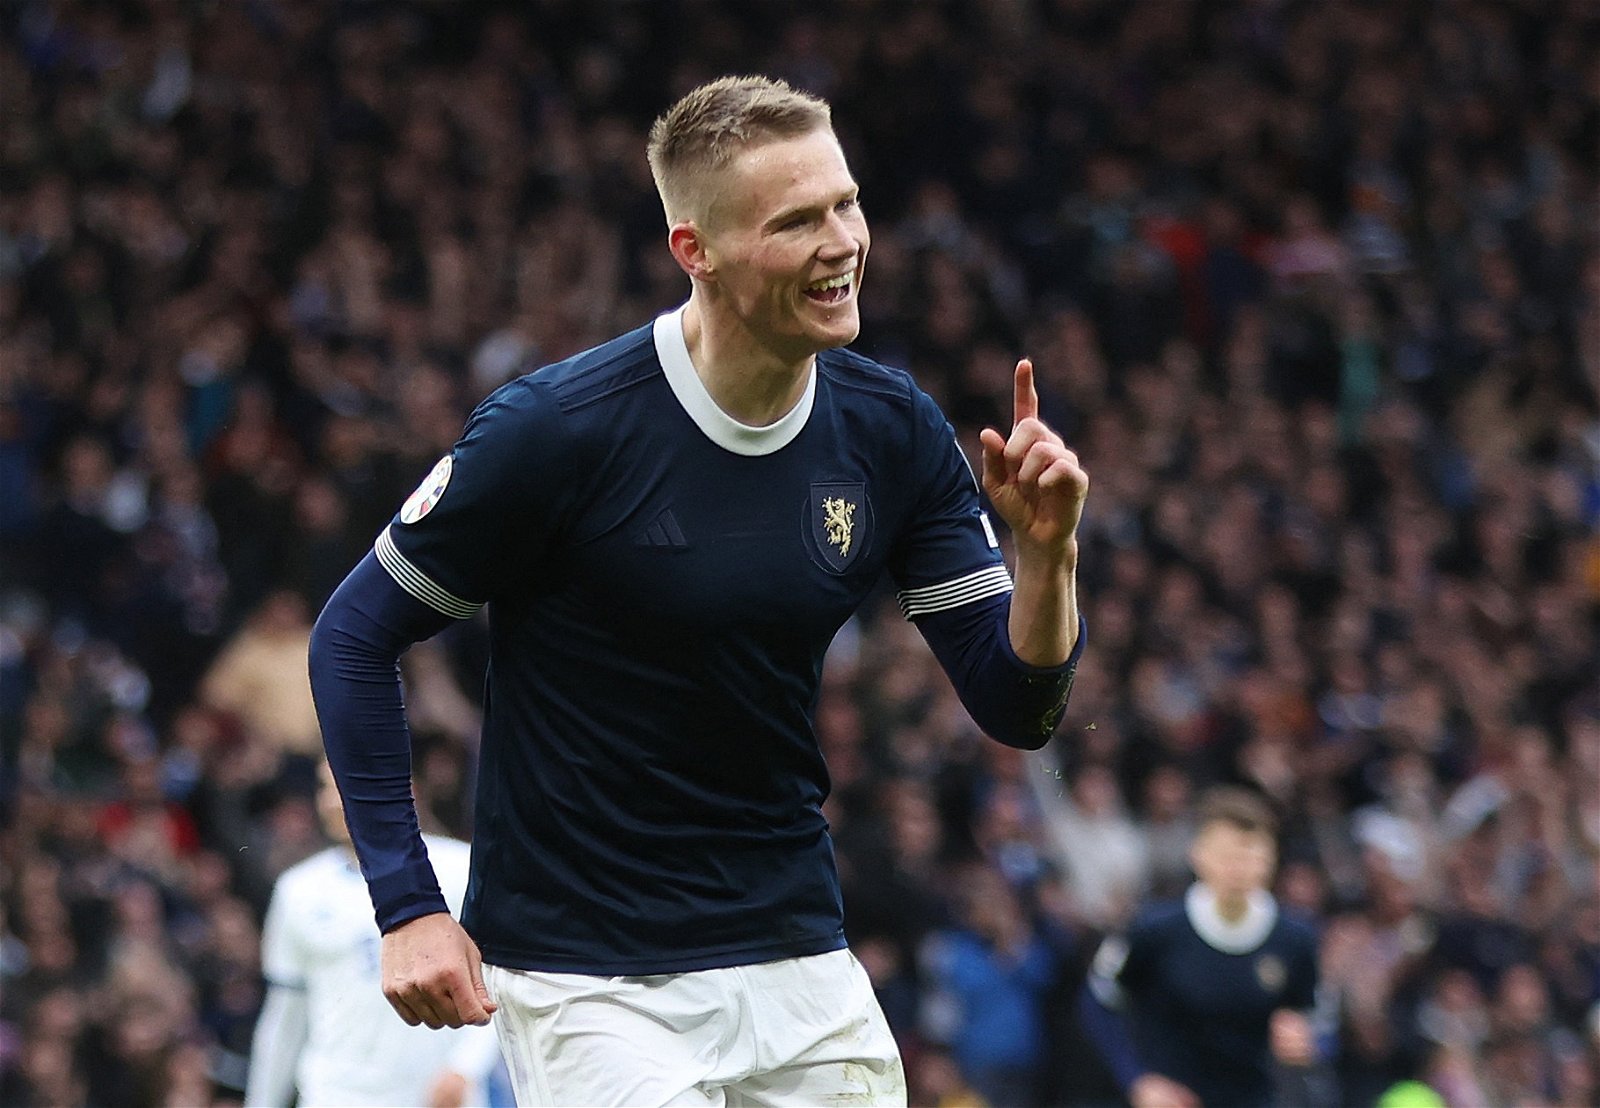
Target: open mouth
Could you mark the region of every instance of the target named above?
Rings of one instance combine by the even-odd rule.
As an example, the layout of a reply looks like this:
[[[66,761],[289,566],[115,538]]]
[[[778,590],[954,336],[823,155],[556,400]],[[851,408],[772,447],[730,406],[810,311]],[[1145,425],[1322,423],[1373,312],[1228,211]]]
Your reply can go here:
[[[856,270],[845,274],[813,282],[803,289],[804,296],[814,301],[825,304],[836,304],[848,299],[852,292]]]

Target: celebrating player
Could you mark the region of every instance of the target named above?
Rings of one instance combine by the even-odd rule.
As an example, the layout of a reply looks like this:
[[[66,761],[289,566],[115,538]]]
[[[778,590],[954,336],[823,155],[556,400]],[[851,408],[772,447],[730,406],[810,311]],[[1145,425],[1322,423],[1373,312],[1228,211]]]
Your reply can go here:
[[[1075,594],[1076,530],[1089,483],[1076,458],[1040,420],[1030,363],[1017,364],[1013,427],[983,432],[983,487],[1017,545],[1014,582],[947,420],[907,375],[840,349],[855,338],[870,234],[825,103],[764,78],[726,78],[693,90],[655,122],[648,148],[674,258],[692,282],[688,303],[613,341],[498,389],[330,601],[312,637],[313,682],[328,750],[383,934],[384,992],[404,1018],[438,1028],[494,1019],[521,1104],[905,1103],[902,1064],[866,975],[845,946],[838,879],[821,806],[829,786],[811,720],[826,646],[885,571],[978,723],[1000,742],[1037,749],[1059,724],[1082,643]],[[492,642],[469,891],[460,927],[438,894],[413,814],[397,657],[406,647],[487,604]]]
[[[1276,864],[1275,819],[1265,800],[1243,789],[1225,787],[1209,791],[1201,800],[1190,861],[1198,879],[1180,903],[1157,906],[1137,919],[1126,936],[1107,939],[1095,958],[1082,1004],[1084,1024],[1135,1108],[1266,1108],[1283,1100],[1285,1070],[1298,1082],[1291,1103],[1306,1108],[1322,1099],[1312,1071],[1315,1049],[1308,1011],[1313,1005],[1318,973],[1316,937],[1308,925],[1281,915],[1268,887]]]
[[[287,1106],[295,1090],[299,1106],[427,1105],[431,1108],[488,1103],[484,1082],[500,1058],[493,1032],[474,1026],[435,1036],[402,1022],[383,1000],[378,987],[380,939],[350,844],[333,778],[323,765],[317,799],[318,814],[334,846],[285,871],[276,884],[263,932],[262,961],[269,992],[255,1030],[245,1105]],[[459,908],[467,881],[469,847],[460,841],[430,834],[425,841],[451,907]]]

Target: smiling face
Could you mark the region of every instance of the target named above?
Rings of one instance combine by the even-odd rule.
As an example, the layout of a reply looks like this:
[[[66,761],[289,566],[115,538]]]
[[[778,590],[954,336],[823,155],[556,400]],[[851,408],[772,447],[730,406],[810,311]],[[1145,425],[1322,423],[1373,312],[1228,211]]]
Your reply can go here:
[[[785,360],[795,361],[853,341],[861,328],[857,300],[870,238],[857,195],[858,189],[835,136],[825,127],[794,138],[770,140],[740,151],[718,174],[705,222],[694,225],[705,264],[699,279],[715,285],[718,305],[736,318],[753,339]]]

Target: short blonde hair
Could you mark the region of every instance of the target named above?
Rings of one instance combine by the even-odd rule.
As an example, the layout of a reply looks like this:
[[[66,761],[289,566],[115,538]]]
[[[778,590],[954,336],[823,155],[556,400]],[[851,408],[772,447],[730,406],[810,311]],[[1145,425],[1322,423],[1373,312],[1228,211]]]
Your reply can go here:
[[[752,76],[727,76],[697,87],[672,105],[651,127],[647,150],[649,164],[670,225],[686,217],[706,217],[708,204],[702,185],[707,173],[725,167],[739,151],[770,141],[800,137],[821,129],[831,129],[831,112],[827,102],[795,89],[781,80]]]

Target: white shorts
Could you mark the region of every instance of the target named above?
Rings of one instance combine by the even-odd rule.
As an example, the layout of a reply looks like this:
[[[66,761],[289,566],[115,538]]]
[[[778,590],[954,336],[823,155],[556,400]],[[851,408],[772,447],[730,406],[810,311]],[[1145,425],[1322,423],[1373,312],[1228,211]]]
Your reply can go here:
[[[500,1009],[493,1018],[519,1106],[624,1105],[764,1106],[769,1105],[906,1105],[907,1091],[898,1050],[863,967],[847,949],[824,954],[752,965],[654,976],[608,977],[516,970],[485,964],[485,984]]]

